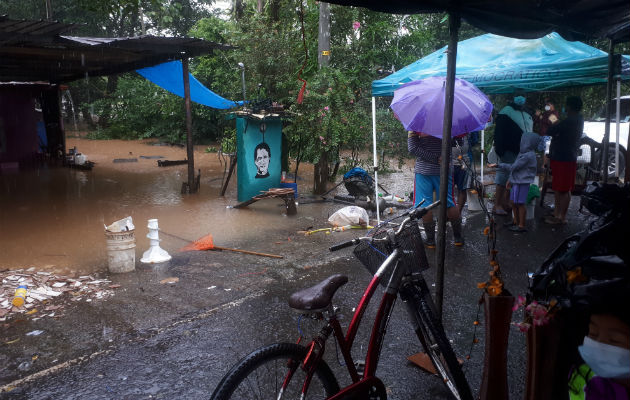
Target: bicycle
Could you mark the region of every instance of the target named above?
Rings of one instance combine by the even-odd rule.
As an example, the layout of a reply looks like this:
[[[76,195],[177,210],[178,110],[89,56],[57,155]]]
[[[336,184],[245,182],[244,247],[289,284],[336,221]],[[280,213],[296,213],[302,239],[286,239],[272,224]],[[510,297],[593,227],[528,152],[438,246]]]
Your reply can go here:
[[[370,237],[357,238],[331,247],[330,252],[355,245],[354,254],[373,275],[356,309],[345,335],[337,317],[337,310],[331,303],[336,291],[349,280],[345,275],[334,275],[314,286],[294,293],[289,300],[289,306],[304,315],[327,321],[316,336],[306,346],[296,343],[278,343],[262,347],[240,360],[222,379],[212,395],[213,400],[242,399],[272,399],[300,398],[337,400],[346,399],[387,399],[385,385],[375,375],[385,333],[395,301],[399,295],[406,306],[416,334],[444,382],[457,400],[472,400],[472,393],[463,372],[438,318],[430,292],[421,272],[429,267],[417,221],[430,210],[438,205],[439,201],[424,208],[413,208],[401,216],[407,216],[397,229],[380,230]],[[375,318],[364,364],[354,362],[351,351],[361,320],[372,297],[379,285],[385,286],[385,290]],[[337,342],[352,382],[349,386],[341,388],[331,369],[323,358],[326,341],[332,334]]]

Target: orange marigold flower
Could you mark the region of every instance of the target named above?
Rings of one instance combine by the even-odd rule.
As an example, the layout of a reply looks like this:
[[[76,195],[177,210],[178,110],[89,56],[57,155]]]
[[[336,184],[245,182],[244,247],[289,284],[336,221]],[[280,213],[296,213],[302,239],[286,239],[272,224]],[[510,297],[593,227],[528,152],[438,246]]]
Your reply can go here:
[[[567,279],[568,283],[580,283],[588,281],[588,278],[582,274],[582,270],[581,267],[577,267],[577,268],[573,270],[567,271]]]

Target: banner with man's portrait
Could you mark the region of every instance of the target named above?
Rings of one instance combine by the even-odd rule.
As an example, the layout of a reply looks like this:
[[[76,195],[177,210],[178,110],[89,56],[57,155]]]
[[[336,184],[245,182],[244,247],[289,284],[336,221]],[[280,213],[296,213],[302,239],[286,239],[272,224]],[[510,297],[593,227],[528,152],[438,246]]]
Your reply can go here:
[[[282,124],[280,119],[268,119],[262,120],[245,117],[236,117],[237,131],[237,166],[238,188],[238,201],[240,202],[248,200],[264,191],[275,187],[279,187],[281,178],[281,134]]]

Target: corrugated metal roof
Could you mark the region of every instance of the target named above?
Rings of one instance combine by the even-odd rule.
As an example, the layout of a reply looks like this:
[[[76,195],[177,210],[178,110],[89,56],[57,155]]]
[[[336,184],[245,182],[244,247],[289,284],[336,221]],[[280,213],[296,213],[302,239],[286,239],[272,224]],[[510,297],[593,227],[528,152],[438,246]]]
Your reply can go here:
[[[73,24],[67,24],[56,21],[32,20],[15,20],[11,19],[6,16],[0,16],[0,38],[2,42],[9,41],[12,39],[19,39],[25,36],[57,35],[71,30],[76,26]]]
[[[55,83],[66,82],[90,76],[100,76],[131,71],[178,59],[208,54],[217,49],[227,50],[233,47],[200,39],[150,36],[108,38],[60,36],[59,33],[72,29],[72,25],[41,21],[25,21],[11,20],[5,17],[0,18],[0,81],[47,81]]]

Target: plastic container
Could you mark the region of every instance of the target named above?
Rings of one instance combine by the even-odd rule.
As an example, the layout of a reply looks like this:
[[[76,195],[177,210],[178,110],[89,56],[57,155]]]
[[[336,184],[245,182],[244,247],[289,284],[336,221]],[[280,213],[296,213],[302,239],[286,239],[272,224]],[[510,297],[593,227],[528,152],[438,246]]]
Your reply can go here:
[[[478,192],[475,190],[469,190],[468,193],[467,197],[468,211],[480,211],[482,210],[481,206],[479,202]],[[487,208],[487,199],[484,198],[484,203]]]
[[[533,220],[535,217],[535,199],[533,199],[533,200],[526,204],[526,220]]]
[[[27,286],[25,285],[21,285],[16,289],[12,303],[14,306],[19,307],[23,306],[25,302],[27,294]]]
[[[108,268],[111,273],[121,273],[133,271],[135,268],[135,253],[136,243],[134,230],[128,230],[130,231],[116,232],[105,231],[105,234],[107,243],[108,263]]]

